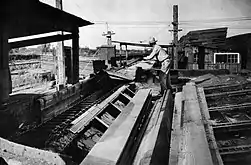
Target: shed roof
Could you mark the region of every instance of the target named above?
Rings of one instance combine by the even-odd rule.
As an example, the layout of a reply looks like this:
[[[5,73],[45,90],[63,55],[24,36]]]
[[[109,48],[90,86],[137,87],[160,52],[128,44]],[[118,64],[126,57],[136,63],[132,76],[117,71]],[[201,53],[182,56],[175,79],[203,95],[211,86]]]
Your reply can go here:
[[[0,2],[0,13],[6,16],[2,18],[1,23],[5,23],[7,26],[7,31],[10,38],[14,38],[27,36],[40,34],[58,31],[62,31],[71,32],[75,30],[79,27],[91,25],[92,23],[81,18],[75,16],[53,7],[49,5],[43,3],[38,0],[4,0]]]
[[[183,46],[187,44],[194,46],[202,46],[215,48],[219,48],[225,45],[226,38],[227,34],[227,27],[223,27],[225,28],[220,28],[201,30],[191,31],[181,38],[179,42]]]

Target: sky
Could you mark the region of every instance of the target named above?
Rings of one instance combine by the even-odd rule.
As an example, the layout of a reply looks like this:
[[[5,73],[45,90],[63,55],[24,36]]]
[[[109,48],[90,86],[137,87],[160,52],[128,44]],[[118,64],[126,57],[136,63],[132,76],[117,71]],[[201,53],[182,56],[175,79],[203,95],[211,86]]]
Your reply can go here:
[[[172,8],[176,3],[179,7],[179,19],[180,23],[179,27],[183,31],[179,33],[179,37],[192,30],[195,30],[222,27],[229,27],[228,32],[228,36],[251,32],[251,4],[251,0],[63,0],[63,10],[96,24],[80,28],[80,46],[82,47],[86,46],[91,48],[95,48],[106,43],[106,38],[102,36],[102,32],[106,32],[107,28],[106,22],[108,22],[108,28],[116,33],[113,37],[113,40],[136,42],[148,40],[150,36],[156,37],[161,44],[168,44],[172,42],[172,33],[168,30],[172,30]],[[55,0],[39,0],[54,7],[55,5]],[[203,24],[202,20],[209,20],[209,22]],[[231,21],[226,22],[226,18]],[[250,19],[243,21],[244,18]]]

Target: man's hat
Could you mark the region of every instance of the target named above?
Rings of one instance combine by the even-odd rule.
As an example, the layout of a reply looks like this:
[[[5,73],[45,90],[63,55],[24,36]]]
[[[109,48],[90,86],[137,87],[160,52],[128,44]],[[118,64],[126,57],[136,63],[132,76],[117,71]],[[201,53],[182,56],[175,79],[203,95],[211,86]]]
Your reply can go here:
[[[149,44],[153,44],[157,42],[158,40],[155,39],[155,37],[150,37],[149,42]]]

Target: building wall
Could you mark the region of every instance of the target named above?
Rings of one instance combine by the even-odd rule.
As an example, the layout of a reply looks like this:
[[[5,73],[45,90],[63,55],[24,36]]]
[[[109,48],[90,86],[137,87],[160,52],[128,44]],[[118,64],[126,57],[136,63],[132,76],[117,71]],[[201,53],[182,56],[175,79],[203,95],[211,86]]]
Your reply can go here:
[[[196,66],[197,64],[198,63],[194,63],[194,53],[195,51],[194,47],[188,46],[190,47],[185,47],[185,54],[188,58],[188,64],[187,69],[193,69],[195,64]]]
[[[214,64],[214,53],[223,52],[225,51],[222,51],[215,49],[206,48],[205,51],[205,64],[204,69],[210,70],[221,69],[228,69],[232,72],[236,72],[240,70],[240,64]],[[190,46],[191,47],[185,47],[185,54],[188,58],[188,64],[187,69],[192,70],[194,70],[199,69],[198,64],[198,47],[194,47]],[[248,58],[249,56],[249,61],[248,59],[249,65],[248,63],[250,70],[251,68],[251,43],[250,41],[250,46],[249,53]]]
[[[247,45],[247,56],[246,59],[247,57],[246,65],[246,69],[251,70],[251,38],[250,38]]]

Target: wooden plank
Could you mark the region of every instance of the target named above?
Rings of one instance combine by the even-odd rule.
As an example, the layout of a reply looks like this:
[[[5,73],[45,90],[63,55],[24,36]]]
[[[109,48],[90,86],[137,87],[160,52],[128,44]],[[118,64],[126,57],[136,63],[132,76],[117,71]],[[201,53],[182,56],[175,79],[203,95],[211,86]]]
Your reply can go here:
[[[128,45],[132,46],[147,47],[151,47],[149,44],[139,43],[126,42],[116,41],[112,41],[113,43],[117,43],[121,45]],[[159,45],[164,48],[172,47],[172,45]]]
[[[184,116],[183,120],[184,124],[182,130],[182,134],[180,142],[179,152],[180,152],[178,161],[178,165],[190,164],[194,164],[213,165],[213,163],[205,131],[200,110],[200,106],[198,100],[196,89],[194,83],[187,83],[187,85],[183,87],[185,102]]]
[[[151,154],[152,155],[155,143],[156,143],[157,135],[158,135],[156,132],[156,125],[158,124],[158,120],[161,109],[161,104],[162,104],[161,100],[160,100],[156,102],[154,107],[150,115],[151,118],[146,129],[145,133],[140,145],[137,153],[134,160],[133,165],[137,165],[141,163],[139,162],[144,162],[144,165],[145,165],[149,164],[151,159],[149,157],[145,157],[146,153],[148,153],[150,157]]]
[[[183,99],[183,93],[181,92],[178,93],[176,93],[175,98],[174,115],[172,126],[173,132],[172,130],[171,138],[171,142],[170,147],[171,145],[170,151],[170,155],[169,164],[172,165],[176,165],[178,162],[179,143],[181,135],[181,112],[185,110],[182,110],[182,106],[184,108],[182,105]]]
[[[117,73],[113,72],[105,71],[107,72],[109,76],[118,78],[128,81],[132,81],[134,80],[129,77],[127,77],[122,74],[120,74],[116,72]]]
[[[204,126],[207,133],[207,137],[209,145],[212,158],[213,162],[214,165],[223,165],[223,162],[221,157],[219,151],[214,134],[213,129],[209,122],[210,118],[210,114],[209,113],[207,104],[204,91],[203,88],[198,88],[199,104],[200,102],[201,112],[203,117],[204,115]]]
[[[159,114],[158,121],[155,128],[155,132],[157,135],[157,137],[155,141],[155,144],[151,158],[151,165],[164,165],[168,164],[169,160],[170,145],[171,139],[172,124],[173,110],[173,101],[172,94],[170,90],[167,90],[165,94],[164,98],[161,105],[161,110]]]
[[[117,106],[111,102],[110,103],[111,105],[119,111],[122,112],[122,110]]]
[[[11,49],[16,48],[18,48],[28,46],[37,45],[41,44],[54,42],[68,40],[73,38],[72,34],[67,34],[63,35],[57,35],[45,37],[38,38],[26,40],[21,41],[11,42],[9,44]]]
[[[215,75],[208,73],[210,74],[207,74],[200,76],[194,80],[191,80],[197,84],[199,84],[203,82],[213,78],[217,76],[213,76]]]
[[[249,90],[241,90],[237,91],[225,92],[219,93],[207,94],[206,96],[207,98],[212,97],[217,97],[227,95],[239,95],[250,94],[251,93],[251,89],[247,89]]]
[[[235,105],[237,104],[233,105],[230,105],[217,107],[213,107],[209,108],[209,111],[215,111],[219,110],[220,111],[226,109],[231,109],[243,107],[247,107],[251,106],[251,103],[243,103],[245,104],[241,104]]]
[[[96,116],[95,119],[107,128],[109,128],[109,126]]]
[[[126,87],[126,91],[127,91],[134,96],[135,94],[131,89],[127,88]]]
[[[142,117],[141,111],[145,104],[150,93],[150,89],[144,89],[138,91],[135,96],[118,117],[105,133],[100,140],[89,153],[86,158],[82,161],[81,165],[87,164],[92,165],[113,165],[117,164],[120,158],[121,154],[125,147],[129,139],[130,140],[131,140],[130,136],[136,122],[138,118]],[[123,162],[119,163],[123,165]]]
[[[126,94],[122,93],[121,94],[121,95],[130,101],[132,98]]]

